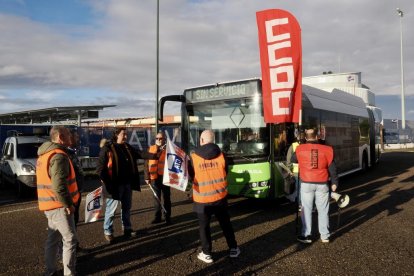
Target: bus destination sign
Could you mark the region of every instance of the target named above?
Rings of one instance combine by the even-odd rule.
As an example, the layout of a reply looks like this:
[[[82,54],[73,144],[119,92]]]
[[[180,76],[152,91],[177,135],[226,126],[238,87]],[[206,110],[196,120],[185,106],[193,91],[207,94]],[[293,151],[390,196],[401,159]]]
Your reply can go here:
[[[259,85],[258,80],[251,80],[253,81],[229,83],[226,83],[215,85],[189,89],[185,90],[185,95],[188,101],[193,102],[199,102],[216,100],[229,99],[248,97],[253,95],[259,92]]]

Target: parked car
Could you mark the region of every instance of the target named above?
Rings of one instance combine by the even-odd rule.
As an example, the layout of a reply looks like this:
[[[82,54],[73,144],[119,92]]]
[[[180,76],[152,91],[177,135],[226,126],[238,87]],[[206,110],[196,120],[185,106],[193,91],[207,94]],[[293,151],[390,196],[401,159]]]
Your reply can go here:
[[[20,134],[16,132],[12,132],[11,137],[7,137],[3,145],[2,152],[2,157],[0,160],[0,170],[1,180],[3,184],[8,183],[12,184],[16,188],[18,197],[21,197],[27,190],[36,188],[36,171],[37,151],[42,143],[48,140],[46,137],[31,135],[29,136]]]

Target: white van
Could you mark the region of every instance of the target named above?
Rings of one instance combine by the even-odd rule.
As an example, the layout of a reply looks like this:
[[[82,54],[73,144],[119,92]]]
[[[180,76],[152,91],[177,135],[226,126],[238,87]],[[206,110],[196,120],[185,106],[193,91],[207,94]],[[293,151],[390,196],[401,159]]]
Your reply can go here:
[[[38,149],[44,142],[48,140],[46,137],[38,136],[22,136],[15,131],[10,137],[7,137],[3,145],[2,152],[2,157],[0,160],[0,171],[2,183],[11,183],[17,190],[17,194],[20,198],[29,187],[34,188],[36,187],[36,169],[37,153]]]

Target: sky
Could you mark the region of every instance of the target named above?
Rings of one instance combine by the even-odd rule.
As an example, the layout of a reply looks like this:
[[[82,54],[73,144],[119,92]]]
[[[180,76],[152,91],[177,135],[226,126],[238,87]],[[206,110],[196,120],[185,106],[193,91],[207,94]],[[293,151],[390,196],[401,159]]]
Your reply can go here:
[[[293,14],[301,25],[302,35],[303,77],[318,75],[325,71],[340,72],[362,72],[362,81],[376,96],[376,106],[383,109],[383,117],[388,119],[401,118],[401,93],[400,18],[395,8],[400,8],[404,13],[402,19],[405,104],[406,120],[414,120],[414,30],[414,2],[410,0],[343,0],[339,1],[319,0],[281,1],[253,0],[159,0],[159,96],[182,94],[186,88],[225,81],[261,77],[256,16],[257,11],[268,9],[284,9]],[[157,0],[0,0],[0,114],[50,107],[80,105],[117,105],[100,112],[101,118],[154,116],[155,111],[156,69],[156,42]],[[166,114],[179,114],[179,108],[172,106]]]

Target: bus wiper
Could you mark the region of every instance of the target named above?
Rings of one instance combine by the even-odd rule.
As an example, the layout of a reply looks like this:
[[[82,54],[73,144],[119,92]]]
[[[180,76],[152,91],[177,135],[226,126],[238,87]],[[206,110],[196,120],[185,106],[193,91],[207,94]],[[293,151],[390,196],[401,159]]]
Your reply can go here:
[[[249,158],[242,155],[239,156],[244,159],[254,163],[258,158]]]

